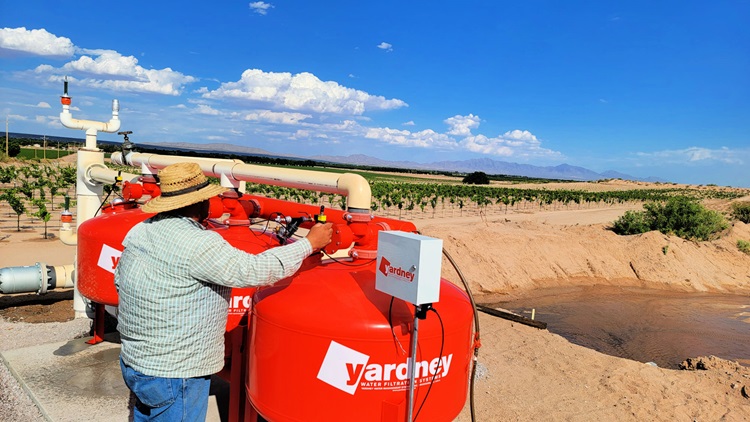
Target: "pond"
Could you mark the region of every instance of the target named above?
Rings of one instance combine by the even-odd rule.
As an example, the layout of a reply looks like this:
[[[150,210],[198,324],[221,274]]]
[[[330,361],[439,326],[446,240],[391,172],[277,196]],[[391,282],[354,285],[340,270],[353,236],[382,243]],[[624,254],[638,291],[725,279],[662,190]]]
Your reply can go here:
[[[688,358],[711,355],[736,361],[745,366],[750,366],[750,297],[739,295],[708,293],[688,293],[646,289],[602,286],[546,289],[533,292],[533,296],[495,304],[501,307],[529,317],[534,308],[535,319],[547,323],[549,331],[560,335],[572,342],[607,354],[644,362],[655,362],[659,367],[677,368],[678,364]]]

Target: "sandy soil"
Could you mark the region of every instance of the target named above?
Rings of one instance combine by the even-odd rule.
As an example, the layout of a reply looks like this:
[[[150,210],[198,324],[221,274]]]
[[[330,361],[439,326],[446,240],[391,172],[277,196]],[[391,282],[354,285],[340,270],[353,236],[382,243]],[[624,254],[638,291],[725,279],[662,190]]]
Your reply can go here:
[[[595,285],[630,286],[685,292],[719,292],[743,295],[750,293],[750,257],[736,249],[737,239],[750,240],[750,226],[737,222],[716,241],[696,243],[654,232],[633,236],[618,236],[607,229],[609,224],[628,209],[639,208],[637,204],[614,207],[551,211],[512,211],[482,216],[419,219],[416,223],[423,234],[443,238],[445,247],[457,262],[480,303],[531,295],[539,289],[550,287]],[[475,410],[479,421],[593,420],[724,421],[750,421],[750,369],[734,362],[714,357],[693,357],[693,368],[700,361],[701,370],[670,370],[607,355],[573,344],[556,334],[481,314],[481,341],[475,393]],[[0,204],[0,240],[0,260],[0,267],[32,264],[40,260],[51,265],[71,264],[75,251],[56,240],[43,240],[37,223],[27,222],[28,228],[19,233],[15,231],[15,220]],[[17,333],[10,310],[14,305],[0,303],[6,316],[0,322],[0,351],[9,347],[9,333]],[[457,277],[447,261],[443,263],[444,277],[458,281]],[[0,397],[11,397],[6,383],[0,383]],[[468,407],[457,420],[470,421]],[[23,330],[34,331],[33,325],[23,323]],[[727,204],[714,204],[716,208],[726,208]]]

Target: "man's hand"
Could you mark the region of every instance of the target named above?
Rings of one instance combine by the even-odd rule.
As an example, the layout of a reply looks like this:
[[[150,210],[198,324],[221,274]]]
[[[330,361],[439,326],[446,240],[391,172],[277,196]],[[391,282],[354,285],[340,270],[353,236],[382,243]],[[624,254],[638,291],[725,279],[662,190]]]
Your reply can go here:
[[[324,224],[320,223],[317,223],[310,229],[308,234],[306,237],[310,243],[314,251],[319,251],[331,242],[333,232],[332,223],[328,223]]]

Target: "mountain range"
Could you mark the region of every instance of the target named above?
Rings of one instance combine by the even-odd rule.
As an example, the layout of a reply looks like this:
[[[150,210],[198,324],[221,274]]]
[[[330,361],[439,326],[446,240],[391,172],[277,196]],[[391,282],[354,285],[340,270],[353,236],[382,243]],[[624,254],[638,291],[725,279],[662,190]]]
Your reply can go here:
[[[600,173],[581,167],[564,164],[553,166],[539,166],[494,160],[489,158],[481,158],[458,161],[442,161],[427,163],[421,163],[409,161],[389,161],[361,154],[345,156],[318,155],[307,157],[289,154],[273,153],[259,148],[239,146],[225,143],[198,144],[183,142],[164,142],[160,143],[141,143],[150,147],[192,151],[199,151],[219,153],[228,153],[305,160],[312,160],[326,162],[364,166],[443,171],[450,172],[468,173],[480,171],[490,175],[500,175],[521,176],[533,178],[555,179],[579,181],[589,181],[605,179],[618,179],[651,182],[666,182],[666,180],[654,177],[640,178],[614,171],[608,171]],[[46,136],[48,140],[53,141],[58,140],[64,142],[83,141],[77,138],[57,137]],[[20,134],[12,133],[13,137],[22,137],[34,139],[42,139],[42,135]]]
[[[666,182],[665,180],[653,177],[641,178],[611,170],[600,173],[581,167],[564,164],[553,166],[539,166],[494,160],[489,158],[481,158],[458,161],[441,161],[426,163],[421,163],[410,161],[389,161],[361,154],[357,154],[346,156],[318,155],[306,157],[297,155],[273,153],[259,148],[245,147],[222,143],[201,144],[183,143],[149,143],[148,145],[158,148],[169,148],[198,151],[256,155],[303,160],[307,159],[317,161],[364,166],[383,167],[468,173],[480,171],[490,175],[502,175],[521,176],[533,178],[556,179],[578,181],[591,181],[605,179],[618,179],[651,182]]]

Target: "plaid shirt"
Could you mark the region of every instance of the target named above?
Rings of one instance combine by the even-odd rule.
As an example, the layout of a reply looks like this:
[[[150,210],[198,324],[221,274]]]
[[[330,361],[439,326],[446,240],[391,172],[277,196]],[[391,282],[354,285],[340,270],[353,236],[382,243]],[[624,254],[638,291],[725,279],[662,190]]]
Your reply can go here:
[[[115,283],[119,292],[118,328],[121,335],[121,357],[126,364],[145,375],[172,378],[185,378],[209,375],[220,371],[224,364],[224,337],[231,288],[270,284],[294,274],[300,267],[303,259],[312,253],[310,242],[304,239],[287,246],[274,248],[257,255],[249,254],[230,245],[218,233],[206,230],[191,218],[158,215],[132,228],[123,242],[124,250],[115,271]]]

